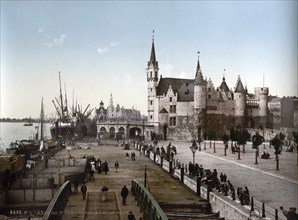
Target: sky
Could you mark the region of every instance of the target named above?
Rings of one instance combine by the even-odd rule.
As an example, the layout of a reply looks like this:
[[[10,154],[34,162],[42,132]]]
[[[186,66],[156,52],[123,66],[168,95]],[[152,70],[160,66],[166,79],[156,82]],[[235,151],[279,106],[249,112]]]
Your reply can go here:
[[[142,114],[147,115],[147,90],[146,67],[149,60],[153,34],[153,29],[156,55],[162,77],[174,77],[194,79],[199,50],[200,62],[204,78],[211,78],[215,87],[220,85],[225,70],[226,82],[230,88],[234,88],[239,75],[251,94],[255,87],[269,86],[269,94],[280,96],[298,96],[297,63],[297,26],[297,1],[135,1],[1,1],[1,103],[0,118],[12,118],[39,117],[41,106],[41,99],[43,98],[45,112],[48,117],[56,117],[56,111],[52,101],[59,97],[59,71],[61,75],[62,90],[66,91],[69,106],[74,102],[85,108],[90,104],[90,109],[97,108],[102,100],[108,106],[112,94],[114,104],[140,110]]]

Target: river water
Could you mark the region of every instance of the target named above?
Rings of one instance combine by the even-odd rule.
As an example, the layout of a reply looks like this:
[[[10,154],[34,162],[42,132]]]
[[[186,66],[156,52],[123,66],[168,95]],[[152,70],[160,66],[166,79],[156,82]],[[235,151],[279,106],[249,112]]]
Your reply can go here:
[[[15,141],[18,140],[23,140],[34,139],[35,135],[38,131],[39,125],[38,123],[33,123],[33,126],[24,126],[24,122],[0,122],[0,147],[1,145],[0,151],[5,151],[5,147],[6,148],[10,147],[10,143]],[[46,139],[46,137],[50,138],[50,123],[45,123],[44,130],[44,136]]]

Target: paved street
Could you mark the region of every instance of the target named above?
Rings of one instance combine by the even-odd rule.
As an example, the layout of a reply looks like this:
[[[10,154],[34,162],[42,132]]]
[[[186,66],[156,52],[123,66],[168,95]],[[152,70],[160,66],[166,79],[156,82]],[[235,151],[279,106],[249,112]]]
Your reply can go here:
[[[249,143],[245,148],[246,153],[240,155],[241,159],[238,161],[238,154],[232,155],[229,145],[227,152],[227,156],[224,156],[224,151],[223,144],[218,141],[215,145],[216,153],[214,153],[213,144],[213,141],[211,147],[208,141],[206,145],[206,150],[204,150],[204,144],[201,145],[201,151],[198,150],[195,155],[196,163],[202,164],[205,169],[217,169],[218,174],[222,173],[226,173],[228,178],[234,186],[234,188],[248,186],[251,195],[257,200],[273,208],[279,208],[281,205],[287,208],[292,207],[298,207],[298,177],[297,154],[283,151],[280,157],[280,170],[276,171],[276,162],[274,156],[274,149],[268,147],[270,145],[260,146],[260,156],[263,151],[269,152],[271,156],[269,160],[258,158],[258,165],[255,164],[255,151]],[[190,150],[191,142],[185,142],[171,141],[172,145],[176,146],[178,154],[174,157],[184,163],[188,163],[193,160],[193,156]],[[159,142],[158,145],[166,147],[170,141],[166,141],[164,142]]]

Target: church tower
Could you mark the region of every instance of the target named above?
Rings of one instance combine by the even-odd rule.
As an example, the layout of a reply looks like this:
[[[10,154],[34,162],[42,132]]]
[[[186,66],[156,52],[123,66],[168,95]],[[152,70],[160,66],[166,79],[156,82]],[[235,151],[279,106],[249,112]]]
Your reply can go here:
[[[147,71],[148,94],[148,109],[147,107],[148,115],[148,123],[149,125],[153,125],[155,124],[153,123],[158,121],[158,112],[155,111],[155,107],[159,104],[154,102],[156,102],[156,97],[157,91],[156,93],[156,88],[158,84],[158,73],[159,69],[158,67],[158,63],[156,60],[155,50],[154,41],[154,37],[153,35],[150,59],[148,62],[146,71]]]
[[[207,98],[205,81],[204,81],[200,65],[199,58],[198,59],[196,74],[194,84],[194,137],[197,141],[199,137],[200,138],[202,139],[203,135],[204,134],[206,125],[205,126],[206,116],[206,100]]]

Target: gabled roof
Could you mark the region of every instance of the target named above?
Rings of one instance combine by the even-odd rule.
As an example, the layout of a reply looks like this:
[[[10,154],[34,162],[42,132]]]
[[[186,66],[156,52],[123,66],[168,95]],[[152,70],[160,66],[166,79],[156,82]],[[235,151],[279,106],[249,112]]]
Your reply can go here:
[[[168,113],[168,111],[164,108],[158,113]]]
[[[192,79],[169,78],[168,78],[161,78],[157,87],[157,95],[161,95],[166,94],[170,85],[174,93],[177,93],[178,95],[177,101],[193,101],[194,99],[194,80]]]

